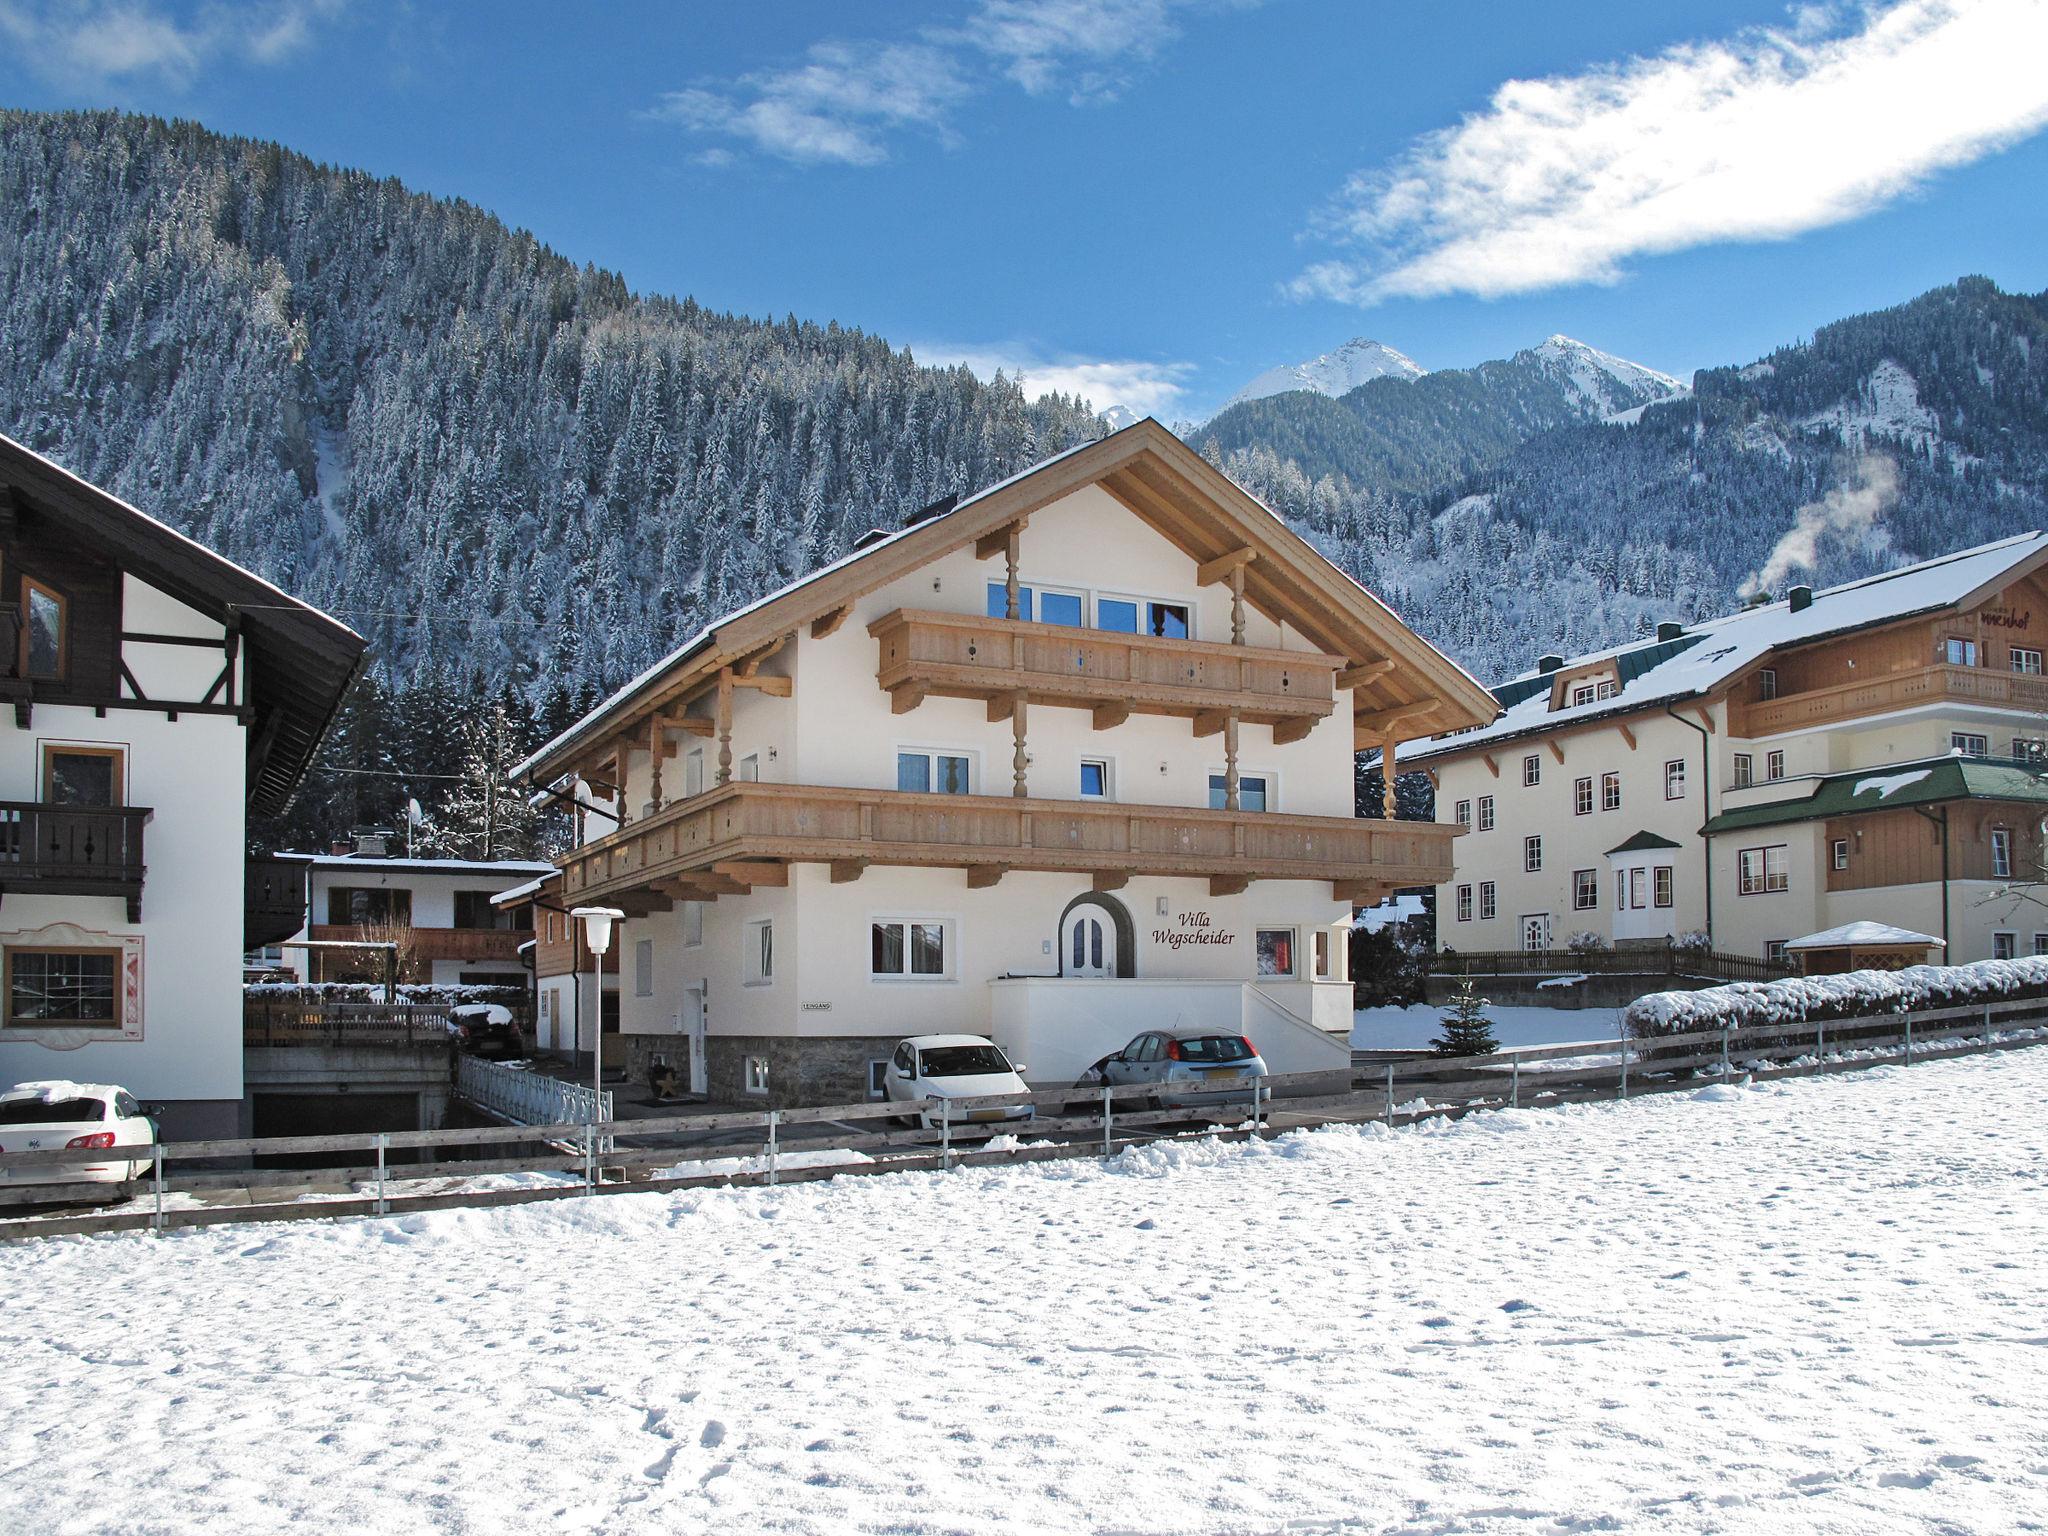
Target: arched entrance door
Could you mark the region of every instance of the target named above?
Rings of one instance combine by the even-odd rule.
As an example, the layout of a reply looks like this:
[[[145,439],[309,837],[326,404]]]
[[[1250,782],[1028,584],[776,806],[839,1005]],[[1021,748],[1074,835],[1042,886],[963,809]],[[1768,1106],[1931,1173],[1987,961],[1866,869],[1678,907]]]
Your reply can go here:
[[[1079,905],[1070,909],[1063,921],[1061,939],[1062,973],[1067,976],[1086,977],[1113,977],[1117,975],[1117,930],[1108,912],[1096,905]]]

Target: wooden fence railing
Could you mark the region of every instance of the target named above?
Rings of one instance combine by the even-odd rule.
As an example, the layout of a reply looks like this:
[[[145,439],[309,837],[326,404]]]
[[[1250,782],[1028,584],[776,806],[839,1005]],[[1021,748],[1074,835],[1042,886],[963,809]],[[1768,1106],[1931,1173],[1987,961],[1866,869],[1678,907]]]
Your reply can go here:
[[[587,1123],[183,1142],[142,1148],[141,1199],[110,1211],[0,1220],[0,1238],[385,1213],[725,1184],[773,1184],[843,1176],[1102,1155],[1186,1131],[1189,1111],[1150,1107],[1156,1084],[1069,1089],[948,1101],[885,1102]],[[2048,1044],[2048,997],[1860,1018],[1520,1049],[1456,1059],[1428,1055],[1378,1062],[1336,1089],[1328,1072],[1265,1078],[1219,1135],[1239,1139],[1340,1122],[1403,1126],[1490,1108],[1528,1108],[1694,1088],[1705,1078],[1775,1079]],[[0,1171],[48,1169],[55,1184],[65,1164],[108,1163],[108,1152],[69,1150],[0,1153]],[[560,1182],[505,1189],[407,1190],[409,1181],[514,1173],[560,1175]],[[936,1129],[845,1132],[792,1147],[784,1139],[793,1128],[889,1121],[922,1113],[939,1121]],[[172,1209],[167,1195],[236,1190],[236,1204]],[[993,1132],[1043,1139],[994,1150],[961,1145],[963,1136]],[[358,1197],[295,1202],[306,1185],[366,1185]],[[784,1164],[790,1153],[862,1153],[867,1162]],[[268,1168],[263,1159],[337,1154],[331,1167]],[[1031,1104],[1033,1120],[977,1123],[970,1116]],[[707,1171],[696,1164],[738,1157],[759,1160],[753,1169]],[[676,1136],[714,1137],[677,1145]],[[392,1164],[392,1154],[423,1160]]]
[[[450,1043],[451,1007],[440,1004],[396,1004],[344,1002],[309,1003],[255,996],[244,999],[244,1046],[381,1045],[426,1045]]]
[[[1566,950],[1469,952],[1446,949],[1430,957],[1430,974],[1441,976],[1539,974],[1635,975],[1712,977],[1721,981],[1776,980],[1795,973],[1791,965],[1757,957],[1691,948],[1667,942],[1587,952]]]

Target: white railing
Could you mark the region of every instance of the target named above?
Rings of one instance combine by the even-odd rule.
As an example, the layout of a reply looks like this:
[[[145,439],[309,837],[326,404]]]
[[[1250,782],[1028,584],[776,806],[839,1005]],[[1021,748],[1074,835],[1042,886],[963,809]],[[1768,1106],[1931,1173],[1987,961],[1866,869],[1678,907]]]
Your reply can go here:
[[[458,1096],[488,1112],[517,1124],[549,1126],[611,1121],[613,1115],[613,1095],[609,1092],[598,1093],[589,1086],[540,1073],[515,1068],[463,1053],[457,1059],[455,1090]],[[608,1137],[603,1150],[612,1150]]]

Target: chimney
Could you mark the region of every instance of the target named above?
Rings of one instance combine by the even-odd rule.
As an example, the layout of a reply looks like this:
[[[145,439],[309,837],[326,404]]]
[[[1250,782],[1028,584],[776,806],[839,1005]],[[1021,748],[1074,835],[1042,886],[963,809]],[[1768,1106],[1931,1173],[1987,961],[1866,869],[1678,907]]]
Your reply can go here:
[[[382,858],[386,856],[387,843],[390,833],[384,830],[357,829],[354,833],[354,856],[364,858]]]
[[[889,530],[875,528],[854,539],[850,547],[852,551],[859,551],[867,548],[892,536]]]
[[[1788,593],[1789,611],[1793,613],[1801,612],[1810,607],[1813,597],[1811,585],[1799,584],[1790,588]]]
[[[1771,593],[1767,590],[1759,590],[1750,596],[1744,604],[1745,611],[1762,607],[1771,604],[1774,600]]]
[[[336,857],[347,857],[354,851],[351,841],[343,839],[331,840],[329,847],[330,855]]]
[[[911,513],[904,518],[901,526],[907,529],[951,512],[960,500],[958,492],[940,498]]]
[[[1660,621],[1656,627],[1656,639],[1660,642],[1667,642],[1682,637],[1685,633],[1683,624],[1675,621]]]
[[[1550,674],[1562,669],[1565,660],[1560,656],[1553,654],[1547,654],[1540,657],[1537,664],[1539,672],[1543,674]]]

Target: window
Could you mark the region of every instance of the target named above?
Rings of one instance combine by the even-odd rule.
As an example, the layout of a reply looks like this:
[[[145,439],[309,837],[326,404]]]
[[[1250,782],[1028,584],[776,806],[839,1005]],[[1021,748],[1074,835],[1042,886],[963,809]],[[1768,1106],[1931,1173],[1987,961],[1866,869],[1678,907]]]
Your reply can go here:
[[[1573,871],[1574,909],[1587,910],[1596,906],[1598,899],[1598,880],[1597,871],[1593,869],[1582,869]]]
[[[1473,909],[1473,887],[1469,884],[1461,884],[1456,887],[1456,920],[1462,922],[1471,920]]]
[[[923,979],[944,978],[947,973],[947,951],[944,922],[936,919],[885,919],[871,923],[871,978]]]
[[[1849,866],[1849,840],[1845,838],[1838,838],[1831,841],[1830,849],[1831,867],[1838,871],[1847,870]]]
[[[686,947],[700,947],[704,940],[704,917],[705,903],[698,901],[686,901],[681,904],[682,943]]]
[[[2009,828],[1997,827],[1990,831],[1992,871],[1994,878],[2009,878],[2011,874],[2011,834]]]
[[[26,621],[22,639],[22,662],[26,676],[32,679],[61,679],[65,674],[68,657],[67,603],[62,595],[32,579],[23,578],[22,613]]]
[[[328,890],[328,923],[337,926],[359,926],[384,925],[409,926],[411,922],[411,891],[403,888],[377,888],[333,887]]]
[[[9,949],[5,956],[8,1026],[119,1027],[120,1021],[116,988],[119,954],[115,949],[80,949],[46,950]]]
[[[1992,959],[2008,960],[2016,957],[2016,933],[2000,931],[1992,934]]]
[[[1079,767],[1079,792],[1081,797],[1106,800],[1111,799],[1111,768],[1107,759],[1093,758],[1082,758]]]
[[[1738,854],[1739,894],[1746,895],[1785,892],[1789,886],[1789,858],[1787,845],[1772,845],[1767,847],[1744,849]]]
[[[2041,675],[2043,671],[2043,652],[2037,648],[2012,647],[2009,652],[2010,667],[2013,672],[2031,675]]]
[[[1737,789],[1749,787],[1753,781],[1753,756],[1748,753],[1735,753],[1733,759],[1732,787]]]
[[[1773,750],[1766,755],[1766,780],[1772,782],[1785,778],[1785,754],[1783,750]]]
[[[1497,912],[1497,894],[1495,881],[1484,881],[1479,884],[1479,919],[1484,920],[1494,919]]]
[[[1778,674],[1774,668],[1765,668],[1758,671],[1759,699],[1766,701],[1775,700],[1778,696]]]
[[[1261,928],[1256,931],[1257,974],[1262,977],[1293,977],[1296,973],[1295,948],[1295,930],[1291,928]]]
[[[1951,750],[1965,756],[1980,757],[1988,755],[1988,741],[1986,735],[1975,733],[1951,732]]]
[[[1621,805],[1621,786],[1618,772],[1608,772],[1601,775],[1602,811],[1617,811]]]
[[[1766,960],[1775,964],[1782,965],[1787,964],[1787,940],[1781,939],[1765,941],[1764,952]]]
[[[1612,680],[1603,680],[1597,684],[1595,695],[1597,700],[1604,700],[1614,697],[1619,689],[1616,682]]]
[[[1592,813],[1594,805],[1593,779],[1589,776],[1576,778],[1574,785],[1574,815],[1586,815]]]
[[[1645,907],[1648,887],[1648,873],[1645,868],[1637,867],[1629,869],[1629,906],[1633,909],[1641,909]]]
[[[694,797],[703,793],[705,788],[705,753],[700,747],[687,753],[685,761],[685,798]]]
[[[511,914],[493,907],[491,900],[493,893],[488,891],[459,890],[453,893],[453,927],[459,929],[486,930],[512,930],[515,926]]]
[[[1615,870],[1615,907],[1617,911],[1627,910],[1627,898],[1628,872],[1624,870]]]
[[[1540,835],[1525,836],[1524,847],[1525,873],[1540,871],[1542,867],[1542,840]]]
[[[1570,702],[1573,707],[1589,704],[1595,701],[1595,688],[1592,683],[1574,685],[1571,694]]]
[[[635,945],[634,958],[635,996],[641,998],[652,997],[654,989],[654,964],[653,941],[649,939],[639,939]]]
[[[113,807],[125,803],[123,754],[120,748],[45,745],[43,749],[43,800],[44,804]]]
[[[886,1078],[889,1067],[889,1058],[874,1058],[867,1061],[867,1099],[878,1101],[886,1098]]]
[[[737,777],[740,782],[758,782],[760,777],[760,754],[751,752],[741,758],[738,765]]]
[[[1949,636],[1944,642],[1944,657],[1948,665],[1975,667],[1978,663],[1978,648],[1975,640]]]
[[[2037,956],[2048,956],[2048,932],[2036,931],[2033,935],[2033,954]]]
[[[1671,908],[1674,904],[1674,866],[1655,866],[1652,871],[1653,879],[1653,905],[1658,908]]]
[[[1523,783],[1525,787],[1534,786],[1540,783],[1541,774],[1540,759],[1539,755],[1531,754],[1523,758]]]
[[[2010,756],[2017,761],[2036,764],[2048,762],[2048,739],[2016,736],[2011,741]]]
[[[918,793],[971,794],[971,760],[967,755],[921,750],[899,750],[897,757],[897,790]]]
[[[750,1095],[766,1095],[769,1091],[769,1061],[765,1055],[747,1055],[743,1063],[743,1091]]]
[[[1470,799],[1461,799],[1455,803],[1455,821],[1457,825],[1469,830],[1472,825],[1472,803]]]
[[[1684,799],[1686,792],[1686,765],[1683,759],[1667,761],[1664,766],[1664,793],[1667,800]]]
[[[1495,803],[1494,796],[1480,796],[1478,802],[1478,831],[1491,831],[1495,825]]]
[[[1319,980],[1334,980],[1332,936],[1328,930],[1319,928],[1312,932],[1312,955],[1314,976]]]
[[[1081,592],[1070,590],[1042,588],[1020,584],[1018,593],[1019,619],[1080,628],[1084,621],[1085,598]],[[1007,583],[989,582],[987,586],[986,606],[987,616],[1001,618],[1007,615]]]
[[[1191,610],[1188,604],[1148,600],[1103,597],[1096,601],[1096,627],[1103,630],[1125,633],[1140,633],[1169,638],[1191,638]]]
[[[772,919],[751,920],[746,926],[744,958],[744,980],[746,985],[764,985],[772,983],[774,972],[773,928]]]
[[[1239,810],[1264,812],[1269,809],[1269,778],[1264,775],[1239,774]],[[1208,779],[1208,802],[1211,809],[1227,809],[1227,794],[1226,775],[1213,772]]]

